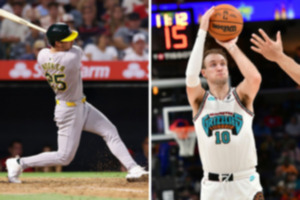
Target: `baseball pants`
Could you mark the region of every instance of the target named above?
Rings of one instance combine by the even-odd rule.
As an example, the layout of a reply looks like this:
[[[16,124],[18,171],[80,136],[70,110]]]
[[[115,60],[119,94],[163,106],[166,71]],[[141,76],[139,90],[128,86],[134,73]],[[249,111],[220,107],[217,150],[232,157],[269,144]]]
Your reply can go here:
[[[39,166],[39,167],[46,166],[62,165],[64,166],[69,164],[74,158],[79,145],[81,135],[83,130],[99,135],[104,139],[110,150],[113,154],[128,170],[137,165],[129,153],[120,137],[116,128],[100,111],[87,102],[84,103],[80,102],[75,102],[77,106],[67,106],[66,102],[60,100],[59,103],[55,108],[55,117],[54,119],[58,128],[58,150],[56,151],[42,153],[34,156],[24,157],[20,158],[20,163],[23,169],[30,167]]]

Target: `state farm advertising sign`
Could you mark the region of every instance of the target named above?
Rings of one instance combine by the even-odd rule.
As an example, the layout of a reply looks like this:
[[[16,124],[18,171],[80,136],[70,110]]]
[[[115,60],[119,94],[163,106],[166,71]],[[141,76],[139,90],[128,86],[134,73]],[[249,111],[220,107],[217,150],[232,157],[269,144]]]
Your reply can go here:
[[[81,73],[83,80],[90,81],[143,81],[148,80],[148,62],[111,61],[112,62],[82,62]],[[13,60],[5,61],[1,60],[0,63],[0,80],[10,81],[23,80],[33,81],[34,80],[46,80],[39,66],[36,61],[23,61]]]

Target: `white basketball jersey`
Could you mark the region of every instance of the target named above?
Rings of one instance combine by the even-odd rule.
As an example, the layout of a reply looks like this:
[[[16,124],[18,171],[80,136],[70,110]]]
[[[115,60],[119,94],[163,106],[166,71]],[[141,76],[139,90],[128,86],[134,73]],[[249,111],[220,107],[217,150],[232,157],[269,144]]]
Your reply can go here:
[[[257,156],[254,137],[252,130],[252,123],[254,114],[242,105],[236,92],[235,88],[232,88],[224,100],[218,100],[208,91],[206,91],[203,101],[197,114],[194,118],[195,129],[198,141],[198,145],[204,172],[221,173],[232,173],[249,169],[255,167],[257,164]]]
[[[83,96],[83,85],[81,77],[81,73],[80,69],[81,65],[82,50],[77,46],[73,46],[69,51],[62,51],[54,53],[50,52],[51,49],[45,48],[40,51],[38,55],[38,63],[41,67],[42,70],[50,85],[54,91],[57,99],[67,101],[75,101],[80,100]]]

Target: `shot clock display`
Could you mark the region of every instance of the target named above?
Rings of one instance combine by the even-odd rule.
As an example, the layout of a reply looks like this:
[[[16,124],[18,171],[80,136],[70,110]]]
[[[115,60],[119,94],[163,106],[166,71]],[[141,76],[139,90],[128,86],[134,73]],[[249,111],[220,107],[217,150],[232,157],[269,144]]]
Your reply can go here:
[[[192,49],[194,40],[195,34],[193,30],[194,26],[192,10],[181,10],[177,11],[172,11],[152,12],[152,44],[153,60],[175,60],[182,57],[184,59],[189,56],[190,50]]]

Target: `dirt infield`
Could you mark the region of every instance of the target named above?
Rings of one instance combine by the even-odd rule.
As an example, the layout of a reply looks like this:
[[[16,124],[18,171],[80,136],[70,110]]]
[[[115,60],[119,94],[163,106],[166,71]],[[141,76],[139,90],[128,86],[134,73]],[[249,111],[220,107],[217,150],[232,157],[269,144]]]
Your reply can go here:
[[[81,196],[93,196],[111,198],[141,199],[148,199],[148,182],[141,182],[129,183],[123,178],[26,178],[21,178],[23,182],[22,184],[9,184],[6,178],[0,176],[0,194],[57,194]]]

